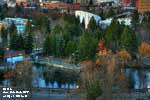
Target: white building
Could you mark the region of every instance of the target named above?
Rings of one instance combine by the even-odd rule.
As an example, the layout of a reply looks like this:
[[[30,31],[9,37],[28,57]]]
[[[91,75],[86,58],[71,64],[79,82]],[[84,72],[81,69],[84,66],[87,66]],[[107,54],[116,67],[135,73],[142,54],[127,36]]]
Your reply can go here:
[[[28,21],[28,19],[20,18],[5,18],[3,21],[3,22],[9,24],[10,26],[13,22],[15,24],[17,28],[17,32],[18,34],[23,33],[25,33],[26,25]]]
[[[101,19],[101,17],[95,14],[90,13],[85,11],[77,10],[75,12],[75,16],[78,17],[79,17],[80,21],[80,23],[82,23],[84,19],[85,23],[85,28],[88,28],[88,25],[91,18],[92,18],[93,16],[96,21],[98,25],[98,23]]]
[[[99,24],[103,29],[107,28],[111,23],[112,22],[112,18],[108,18],[110,19],[102,20],[100,21]],[[121,25],[121,23],[125,23],[123,24],[129,26],[131,25],[131,18],[119,18],[117,19]]]

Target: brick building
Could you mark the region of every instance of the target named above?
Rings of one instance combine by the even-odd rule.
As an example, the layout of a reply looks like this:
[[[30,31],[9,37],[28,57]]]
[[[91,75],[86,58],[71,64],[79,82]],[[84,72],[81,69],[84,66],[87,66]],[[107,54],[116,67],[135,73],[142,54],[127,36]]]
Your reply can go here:
[[[138,0],[137,9],[138,7],[138,12],[141,13],[148,11],[150,11],[150,0]]]

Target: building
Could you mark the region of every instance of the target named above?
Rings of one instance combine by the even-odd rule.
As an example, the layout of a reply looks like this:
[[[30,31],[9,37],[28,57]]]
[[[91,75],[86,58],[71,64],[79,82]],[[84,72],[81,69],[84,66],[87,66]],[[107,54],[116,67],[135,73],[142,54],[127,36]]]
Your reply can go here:
[[[150,0],[138,0],[137,9],[138,7],[138,12],[141,13],[148,11],[150,11]]]
[[[16,5],[16,0],[2,0],[3,3],[7,3],[8,7],[15,7]]]
[[[25,59],[25,52],[23,51],[17,51],[9,50],[11,51],[8,50],[4,52],[4,60],[5,64],[7,64],[9,66],[13,66],[18,62],[26,60]]]
[[[96,21],[98,25],[98,23],[101,19],[101,17],[95,14],[90,13],[85,11],[77,10],[75,12],[75,16],[78,17],[79,17],[80,21],[80,23],[82,23],[84,19],[85,25],[86,30],[88,28],[88,24],[89,24],[91,18],[92,18],[93,16]]]
[[[78,4],[69,4],[62,2],[50,2],[46,3],[43,3],[42,6],[47,8],[51,8],[54,9],[55,8],[66,9],[79,10],[80,9],[80,5]]]
[[[137,7],[138,5],[138,1],[140,0],[122,0],[122,6],[128,6]]]
[[[17,32],[18,34],[23,33],[25,33],[26,27],[28,20],[29,19],[19,18],[5,18],[2,22],[6,24],[11,25],[13,22],[15,24],[17,28]]]

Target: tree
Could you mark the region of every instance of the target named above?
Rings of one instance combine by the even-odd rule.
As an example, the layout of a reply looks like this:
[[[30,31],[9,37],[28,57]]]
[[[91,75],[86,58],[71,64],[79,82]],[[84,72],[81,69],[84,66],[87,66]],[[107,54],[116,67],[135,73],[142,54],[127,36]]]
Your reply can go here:
[[[76,48],[75,49],[75,45],[73,41],[68,41],[65,48],[65,53],[68,57],[69,56],[74,52]]]
[[[131,20],[132,25],[134,28],[137,27],[137,26],[139,22],[139,15],[137,10],[135,10],[132,15],[132,22]]]
[[[125,50],[121,50],[118,52],[117,53],[121,61],[126,62],[131,60],[132,58],[129,52]]]
[[[42,28],[43,32],[48,34],[48,32],[49,34],[51,30],[50,27],[50,19],[49,21],[48,17],[43,17],[42,20]]]
[[[92,17],[89,22],[88,26],[89,30],[90,28],[93,33],[96,29],[97,27],[96,19],[95,21],[94,17]]]
[[[2,41],[2,45],[4,48],[7,44],[7,38],[8,34],[7,30],[3,27],[1,29],[0,35],[1,34]]]
[[[25,41],[23,37],[21,36],[23,35],[13,35],[10,40],[10,49],[15,50],[24,50],[25,46]]]
[[[63,29],[60,25],[57,25],[53,28],[52,33],[54,34],[58,34],[62,33]]]
[[[13,22],[8,29],[10,36],[10,37],[17,34],[17,28],[14,22]]]
[[[28,54],[32,52],[33,48],[33,38],[31,34],[29,34],[25,37],[25,41],[24,48],[26,53]]]
[[[6,16],[7,18],[8,12],[8,7],[7,3],[5,3],[2,8],[2,11],[0,15],[1,20],[3,20]]]
[[[112,55],[111,53],[111,57],[109,53],[109,55],[97,58],[100,60],[100,64],[95,66],[95,71],[97,71],[97,78],[98,76],[101,84],[101,88],[103,92],[103,94],[96,99],[99,100],[117,100],[116,96],[118,97],[122,97],[122,93],[120,96],[120,93],[127,91],[128,85],[127,79],[126,78],[122,72],[121,69],[117,63],[118,59],[115,56],[117,55]],[[113,95],[113,93],[116,93],[116,95]]]
[[[98,55],[101,56],[108,54],[107,53],[106,49],[105,42],[104,40],[100,40],[98,44]]]
[[[81,26],[84,30],[85,26],[85,19],[83,18],[81,25]]]
[[[111,10],[110,8],[108,12],[107,12],[105,16],[108,18],[109,17],[113,17],[115,14],[114,10],[111,8]]]
[[[64,13],[63,16],[63,20],[69,24],[73,24],[78,25],[80,23],[79,18],[78,16],[77,19],[75,15],[73,15]]]
[[[15,13],[17,14],[22,12],[22,7],[20,5],[19,6],[17,2],[15,8]]]
[[[74,40],[76,40],[81,34],[81,29],[79,25],[71,24],[66,24],[64,29],[63,34],[65,41]]]
[[[139,48],[138,47],[138,52],[141,57],[150,56],[150,44],[145,42],[142,42]]]
[[[32,26],[30,21],[28,19],[26,26],[26,30],[25,31],[26,33],[30,33],[31,31]]]
[[[57,34],[56,37],[56,56],[64,56],[65,52],[64,54],[65,50],[64,52],[65,48],[65,42],[64,38],[62,34]]]
[[[4,52],[2,47],[0,47],[0,61],[2,64],[3,60]]]
[[[57,50],[56,45],[56,34],[52,34],[50,37],[50,40],[51,52],[53,55],[56,55],[56,48]],[[49,45],[47,41],[47,44],[45,41],[46,45]]]
[[[14,86],[22,88],[32,88],[32,68],[33,66],[30,61],[26,60],[25,61],[18,63],[15,67],[13,71],[15,75],[16,76],[12,78],[12,86]]]
[[[45,41],[44,42],[43,49],[46,54],[50,54],[51,52],[51,48],[56,48],[51,46],[51,41],[49,36],[47,36]]]
[[[80,58],[79,56],[80,60],[90,59],[94,57],[96,52],[97,43],[97,39],[95,39],[95,38],[91,36],[89,32],[85,31],[80,38],[79,43],[77,49],[78,47],[79,54]]]
[[[119,47],[119,40],[122,33],[123,26],[120,24],[119,23],[116,19],[113,19],[110,25],[107,29],[105,35],[104,33],[104,38],[106,42],[106,46],[112,50],[114,51],[118,49]]]
[[[98,74],[97,71],[94,70],[95,64],[93,61],[87,60],[83,62],[82,72],[81,74],[82,84],[85,89],[86,93],[86,99],[89,100],[96,100],[97,97],[101,95],[102,95],[102,91],[100,82],[99,78],[97,74]]]
[[[128,51],[132,53],[136,51],[137,49],[137,38],[135,32],[128,26],[127,25],[124,29],[122,34],[120,38],[120,47],[123,49]]]

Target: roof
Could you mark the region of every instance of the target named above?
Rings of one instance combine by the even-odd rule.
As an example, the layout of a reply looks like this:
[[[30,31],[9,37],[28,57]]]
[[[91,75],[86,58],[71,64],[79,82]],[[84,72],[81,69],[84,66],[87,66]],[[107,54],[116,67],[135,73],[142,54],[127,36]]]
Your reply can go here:
[[[11,50],[9,51],[5,51],[4,54],[4,58],[6,58],[16,56],[21,55],[25,55],[25,52],[23,51],[17,51]]]

